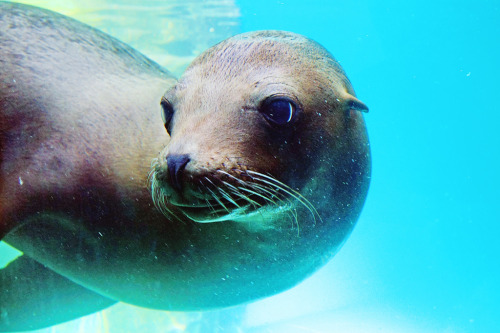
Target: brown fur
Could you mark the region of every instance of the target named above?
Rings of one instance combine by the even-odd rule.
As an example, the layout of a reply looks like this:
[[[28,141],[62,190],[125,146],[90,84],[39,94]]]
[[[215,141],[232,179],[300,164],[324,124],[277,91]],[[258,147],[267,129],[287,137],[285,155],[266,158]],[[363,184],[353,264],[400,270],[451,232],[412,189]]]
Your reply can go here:
[[[0,199],[0,236],[5,235],[25,215],[40,211],[41,207],[50,208],[46,200],[65,201],[69,210],[73,203],[65,200],[89,185],[117,190],[116,185],[121,183],[119,191],[144,188],[150,161],[168,139],[161,125],[157,94],[172,80],[168,73],[133,50],[108,36],[61,16],[47,16],[45,11],[24,11],[13,4],[3,3],[0,12],[0,127],[2,131],[0,138]],[[116,184],[112,179],[121,179]]]

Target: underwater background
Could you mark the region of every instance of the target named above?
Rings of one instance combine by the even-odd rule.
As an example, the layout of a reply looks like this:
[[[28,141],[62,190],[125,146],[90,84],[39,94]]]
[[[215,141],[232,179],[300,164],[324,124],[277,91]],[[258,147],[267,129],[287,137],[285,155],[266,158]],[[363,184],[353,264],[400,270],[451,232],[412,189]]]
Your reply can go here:
[[[500,1],[496,0],[345,1],[252,0],[118,1],[34,0],[22,2],[54,10],[94,26],[128,43],[179,76],[186,65],[198,54],[215,43],[236,33],[264,29],[287,30],[306,35],[326,47],[344,67],[360,99],[371,108],[365,117],[371,142],[373,161],[372,181],[366,204],[357,226],[345,245],[329,264],[292,290],[245,306],[203,313],[175,313],[144,309],[120,303],[102,312],[36,332],[411,332],[500,332],[500,215],[498,206],[500,195],[500,110],[498,99],[500,93]],[[16,254],[3,243],[0,248],[0,267]]]

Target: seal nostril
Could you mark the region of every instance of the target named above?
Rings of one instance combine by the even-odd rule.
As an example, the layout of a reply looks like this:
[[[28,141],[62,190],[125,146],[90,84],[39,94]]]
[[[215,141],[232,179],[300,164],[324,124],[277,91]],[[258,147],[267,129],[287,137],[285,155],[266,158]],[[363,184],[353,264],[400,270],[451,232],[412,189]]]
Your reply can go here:
[[[171,184],[173,188],[180,192],[182,189],[182,185],[181,181],[183,172],[187,164],[189,163],[190,159],[189,155],[185,154],[181,155],[167,155],[166,159],[168,168],[168,172]]]

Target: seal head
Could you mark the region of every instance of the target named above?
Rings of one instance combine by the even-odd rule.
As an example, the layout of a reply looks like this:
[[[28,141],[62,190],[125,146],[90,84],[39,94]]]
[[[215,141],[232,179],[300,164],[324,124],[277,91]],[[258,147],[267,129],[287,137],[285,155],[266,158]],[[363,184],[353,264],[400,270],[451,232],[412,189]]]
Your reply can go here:
[[[294,228],[296,235],[308,230],[336,239],[327,241],[332,249],[336,249],[352,228],[362,206],[368,187],[370,163],[368,141],[361,111],[368,111],[367,107],[356,98],[350,83],[341,67],[325,49],[313,41],[297,34],[277,31],[263,31],[239,35],[220,43],[199,56],[188,68],[177,84],[166,92],[161,101],[165,126],[171,137],[170,142],[160,154],[151,173],[151,185],[155,203],[167,216],[182,220],[186,218],[196,222],[242,222],[248,228],[255,230],[274,228]]]

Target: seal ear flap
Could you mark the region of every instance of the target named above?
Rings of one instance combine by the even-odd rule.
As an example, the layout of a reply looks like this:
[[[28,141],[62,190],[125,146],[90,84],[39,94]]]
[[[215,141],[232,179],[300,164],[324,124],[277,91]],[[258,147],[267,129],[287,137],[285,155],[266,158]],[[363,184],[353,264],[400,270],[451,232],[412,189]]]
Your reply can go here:
[[[344,107],[345,111],[350,111],[350,110],[362,112],[366,112],[366,114],[369,110],[367,106],[365,104],[355,97],[349,94],[348,93],[345,97],[344,102]]]

